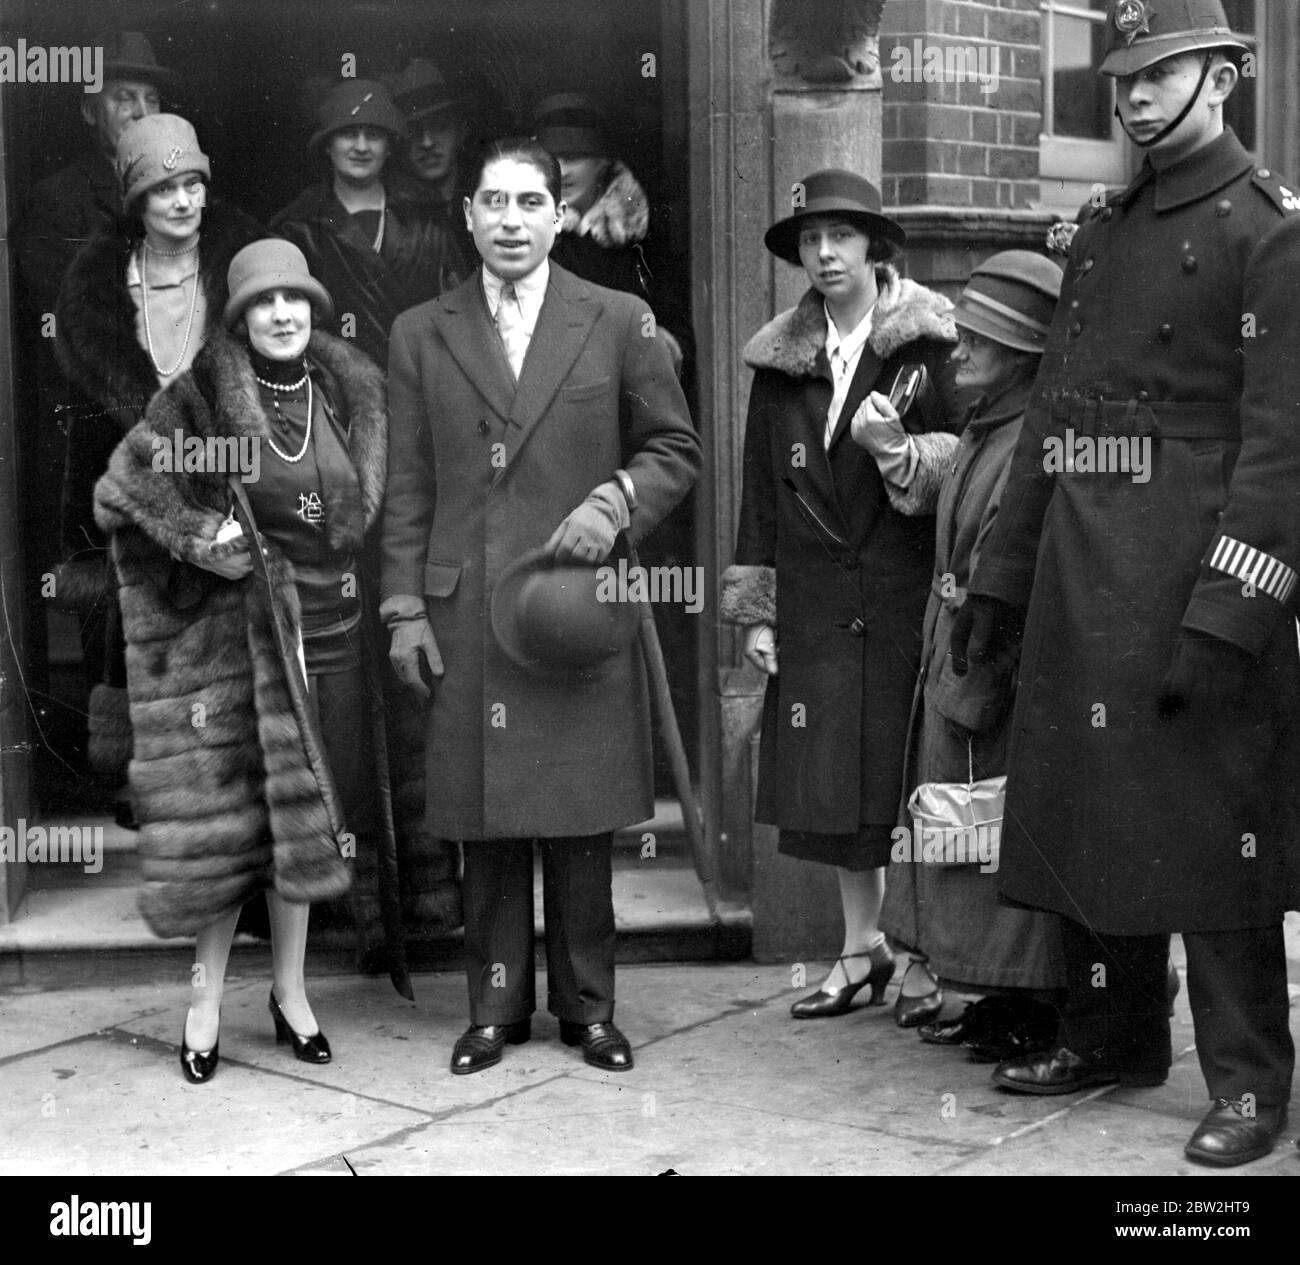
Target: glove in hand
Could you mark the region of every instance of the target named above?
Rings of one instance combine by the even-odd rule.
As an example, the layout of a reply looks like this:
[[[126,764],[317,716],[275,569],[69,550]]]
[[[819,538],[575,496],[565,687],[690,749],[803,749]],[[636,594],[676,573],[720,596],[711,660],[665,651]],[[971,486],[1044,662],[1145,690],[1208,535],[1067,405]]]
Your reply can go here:
[[[610,481],[596,487],[588,498],[562,521],[544,546],[558,562],[575,562],[595,565],[605,560],[613,549],[618,532],[629,525],[630,519],[623,495],[616,482]]]
[[[390,662],[399,679],[422,699],[427,700],[431,693],[421,676],[420,665],[421,655],[434,679],[443,677],[444,667],[434,634],[427,618],[419,617],[399,621],[392,626],[389,656]]]
[[[911,484],[917,464],[917,456],[914,442],[903,426],[898,412],[884,395],[873,391],[863,402],[851,420],[850,433],[853,441],[872,455],[883,478],[899,487],[906,488]]]

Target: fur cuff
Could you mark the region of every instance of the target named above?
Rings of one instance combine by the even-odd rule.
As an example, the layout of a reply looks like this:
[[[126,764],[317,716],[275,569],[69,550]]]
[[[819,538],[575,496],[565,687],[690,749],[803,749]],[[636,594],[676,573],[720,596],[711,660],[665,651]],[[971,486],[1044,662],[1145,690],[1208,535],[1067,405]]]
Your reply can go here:
[[[744,626],[755,624],[776,624],[776,573],[773,567],[736,564],[728,567],[723,576],[720,609],[720,617],[724,622]]]
[[[959,437],[943,432],[934,432],[912,436],[918,460],[917,466],[910,485],[904,489],[886,481],[886,487],[891,505],[896,511],[907,516],[924,516],[935,512],[945,472],[957,447]]]
[[[579,237],[590,235],[597,244],[606,248],[615,248],[640,242],[646,237],[649,225],[649,208],[645,192],[631,171],[620,161],[615,161],[610,182],[596,203],[580,218],[571,211],[567,211],[563,231],[576,233]]]

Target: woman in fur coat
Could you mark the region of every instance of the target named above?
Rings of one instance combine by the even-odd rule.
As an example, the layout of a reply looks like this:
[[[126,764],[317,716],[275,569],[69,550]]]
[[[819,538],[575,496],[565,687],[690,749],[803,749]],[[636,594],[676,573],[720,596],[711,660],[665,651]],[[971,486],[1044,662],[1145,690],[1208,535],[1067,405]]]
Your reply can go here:
[[[190,124],[176,115],[160,114],[138,119],[120,138],[116,159],[124,216],[80,250],[65,277],[56,308],[56,354],[66,376],[95,406],[70,418],[61,528],[64,561],[58,570],[58,601],[83,614],[82,643],[88,674],[101,683],[91,697],[91,764],[101,773],[123,777],[130,754],[130,731],[125,712],[125,672],[105,539],[93,520],[93,489],[119,440],[142,416],[156,390],[186,371],[221,320],[229,261],[240,248],[263,234],[258,223],[208,194],[209,163]]]
[[[966,675],[956,677],[948,650],[952,624],[999,509],[1024,414],[1060,290],[1061,270],[1053,261],[1029,251],[1007,251],[994,256],[976,268],[953,313],[961,338],[953,356],[958,386],[977,395],[939,495],[932,585],[925,617],[921,670],[914,702],[906,793],[924,783],[961,783],[1005,774],[1015,662],[972,663]],[[1065,983],[1056,915],[998,904],[998,875],[977,864],[932,864],[915,859],[915,838],[911,855],[895,854],[880,924],[894,941],[924,955],[927,977],[986,995],[954,1020],[929,1022],[918,1030],[922,1039],[936,1044],[966,1045],[977,1060],[997,1062],[1053,1043],[1059,1026],[1051,995]]]
[[[197,1084],[216,1072],[223,977],[241,905],[264,888],[270,913],[274,980],[269,1002],[277,1033],[303,1062],[328,1063],[331,1053],[306,997],[303,973],[309,903],[340,895],[349,885],[348,858],[391,840],[391,822],[372,741],[374,688],[361,657],[362,592],[359,565],[364,536],[379,512],[386,478],[387,422],[383,377],[367,356],[312,327],[331,314],[332,301],[291,242],[271,238],[253,243],[231,260],[223,318],[231,333],[216,332],[191,368],[154,398],[146,417],[124,438],[96,490],[97,521],[114,536],[125,630],[135,749],[130,774],[141,820],[145,919],[160,936],[196,933],[197,966],[180,1054],[184,1075]],[[256,561],[248,543],[256,535],[264,562]]]
[[[899,224],[880,213],[880,194],[868,180],[844,170],[817,171],[795,186],[797,211],[768,230],[765,245],[780,259],[803,267],[812,286],[797,307],[779,315],[748,343],[744,359],[755,370],[746,428],[743,489],[735,563],[723,576],[722,617],[745,628],[745,658],[768,674],[762,725],[757,820],[778,826],[782,853],[837,867],[845,929],[843,950],[820,989],[793,1005],[798,1019],[841,1015],[864,986],[878,1004],[896,966],[877,924],[902,786],[905,743],[934,548],[933,506],[942,472],[956,445],[949,353],[957,338],[947,299],[899,276],[893,265],[906,238]],[[906,410],[906,428],[889,399],[894,383],[924,365],[927,385]],[[900,997],[896,1015],[906,1027],[934,1016],[933,998]]]

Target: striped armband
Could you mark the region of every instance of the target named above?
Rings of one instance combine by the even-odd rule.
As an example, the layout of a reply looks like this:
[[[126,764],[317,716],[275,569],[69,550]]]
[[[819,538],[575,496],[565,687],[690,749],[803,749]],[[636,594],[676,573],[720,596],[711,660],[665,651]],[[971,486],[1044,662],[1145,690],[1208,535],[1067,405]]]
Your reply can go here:
[[[1231,537],[1223,536],[1216,543],[1208,563],[1210,567],[1233,577],[1274,598],[1284,605],[1290,598],[1296,586],[1297,574],[1292,568],[1273,556]]]

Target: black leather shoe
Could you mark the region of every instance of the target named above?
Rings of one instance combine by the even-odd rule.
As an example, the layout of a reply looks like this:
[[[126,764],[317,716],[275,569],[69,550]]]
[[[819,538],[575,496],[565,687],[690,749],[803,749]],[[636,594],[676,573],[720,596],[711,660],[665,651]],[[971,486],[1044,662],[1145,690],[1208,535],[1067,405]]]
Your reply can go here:
[[[1023,1056],[1000,1064],[992,1074],[993,1083],[1015,1092],[1043,1095],[1070,1094],[1092,1086],[1116,1083],[1121,1079],[1117,1069],[1080,1057],[1063,1046],[1053,1051]]]
[[[847,960],[865,957],[871,961],[870,969],[863,979],[836,990],[820,989],[796,1001],[791,1008],[791,1016],[801,1019],[835,1017],[848,1013],[855,995],[864,987],[871,987],[868,1005],[883,1005],[885,989],[895,972],[896,966],[895,960],[885,941],[875,948],[863,953],[841,955],[838,959],[845,979],[848,980]]]
[[[959,1017],[947,1020],[935,1020],[918,1026],[918,1035],[923,1042],[940,1045],[963,1045],[985,1039],[995,1025],[995,1020],[1002,1003],[1000,998],[994,997],[967,1004]]]
[[[897,1026],[904,1028],[920,1027],[938,1018],[943,1008],[944,1000],[943,994],[937,985],[928,993],[915,996],[905,996],[901,988],[905,987],[907,972],[905,972],[902,985],[894,1006],[894,1016]],[[919,959],[913,959],[907,969],[908,973],[914,967],[921,964]]]
[[[1056,1048],[1060,1026],[1059,1014],[1053,1007],[1027,999],[1008,1001],[988,1015],[987,1019],[973,1035],[964,1042],[971,1063],[1003,1063],[1031,1055],[1040,1055]]]
[[[277,1044],[287,1042],[291,1043],[295,1059],[312,1064],[328,1064],[333,1056],[328,1042],[322,1030],[311,1036],[302,1036],[292,1029],[282,1012],[272,989],[269,996],[269,1010],[274,1021]]]
[[[1217,1098],[1185,1147],[1185,1156],[1194,1162],[1221,1167],[1235,1166],[1261,1158],[1272,1151],[1276,1137],[1287,1127],[1287,1108],[1258,1108],[1252,1117],[1245,1114],[1245,1105],[1241,1099]]]
[[[633,1058],[629,1042],[612,1021],[585,1025],[570,1021],[560,1020],[561,1039],[566,1046],[582,1045],[585,1062],[602,1070],[615,1071],[629,1070],[633,1065]]]
[[[182,1041],[180,1052],[180,1062],[184,1078],[193,1085],[208,1082],[216,1072],[219,1060],[219,1040],[214,1043],[210,1050],[202,1051],[192,1050],[187,1044],[183,1027]]]
[[[515,1023],[504,1025],[470,1026],[454,1045],[449,1069],[453,1074],[466,1075],[484,1070],[500,1062],[505,1044],[522,1044],[528,1041],[531,1035],[531,1019],[526,1019]]]

